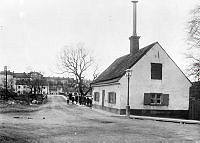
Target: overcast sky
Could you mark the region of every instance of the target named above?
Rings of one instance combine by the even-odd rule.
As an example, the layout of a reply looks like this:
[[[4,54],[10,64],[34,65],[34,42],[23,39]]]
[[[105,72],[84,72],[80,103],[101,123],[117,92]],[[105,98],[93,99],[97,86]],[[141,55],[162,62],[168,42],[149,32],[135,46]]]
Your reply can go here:
[[[18,72],[28,71],[31,69],[44,72],[46,76],[58,76],[53,72],[56,71],[57,56],[62,48],[66,45],[75,45],[78,43],[84,43],[84,47],[89,50],[91,54],[95,57],[99,67],[99,71],[101,72],[106,68],[117,58],[129,53],[129,38],[132,33],[132,3],[128,0],[0,0],[0,69],[3,70],[3,65],[8,65],[9,69]],[[194,8],[197,3],[198,5],[199,0],[140,0],[137,4],[137,33],[140,37],[140,48],[141,48],[154,42],[158,41],[180,68],[184,71],[186,65],[186,61],[184,57],[187,47],[185,42],[186,34],[186,23],[188,19],[190,10]]]

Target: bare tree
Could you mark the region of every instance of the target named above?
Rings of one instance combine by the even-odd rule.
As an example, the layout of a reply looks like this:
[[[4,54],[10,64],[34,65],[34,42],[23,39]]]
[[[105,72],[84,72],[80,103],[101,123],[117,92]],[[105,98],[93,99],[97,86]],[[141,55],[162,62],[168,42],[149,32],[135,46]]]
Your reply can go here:
[[[94,60],[93,59],[82,45],[78,44],[75,48],[71,46],[72,47],[68,46],[66,48],[62,50],[59,56],[59,61],[60,59],[58,66],[60,71],[61,69],[62,73],[67,73],[71,74],[75,76],[79,91],[82,96],[86,95],[88,93],[88,89],[86,92],[85,89],[85,83],[87,83],[83,80],[85,80],[86,73],[91,70],[91,66],[94,64]]]
[[[191,61],[191,65],[190,63],[188,70],[188,75],[193,77],[197,80],[200,80],[200,6],[198,6],[193,10],[191,12],[191,17],[189,21],[188,22],[188,34],[187,41],[190,48],[189,49],[189,54],[187,54],[187,59],[188,57]]]
[[[187,58],[189,58],[191,60],[191,64],[188,66],[187,70],[188,76],[194,77],[195,80],[200,81],[200,57],[199,59],[194,57],[193,55],[189,54],[188,53]]]
[[[191,12],[191,17],[188,23],[188,43],[190,46],[190,48],[200,48],[200,6],[198,6],[193,10]]]
[[[34,72],[36,71],[28,73],[28,77],[29,77],[28,81],[28,85],[30,88],[32,93],[32,89],[34,91],[34,95],[37,94],[38,94],[42,92],[42,88],[45,84],[46,80],[40,72]]]

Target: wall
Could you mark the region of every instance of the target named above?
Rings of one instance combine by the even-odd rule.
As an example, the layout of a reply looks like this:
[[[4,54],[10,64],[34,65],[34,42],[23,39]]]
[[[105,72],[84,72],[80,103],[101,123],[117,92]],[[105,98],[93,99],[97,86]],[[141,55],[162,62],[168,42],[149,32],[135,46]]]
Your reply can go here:
[[[189,106],[189,88],[191,84],[188,80],[166,53],[160,46],[161,45],[157,44],[155,46],[151,48],[149,52],[132,67],[132,75],[130,78],[130,103],[131,109],[144,109],[165,110],[188,110]],[[144,93],[158,93],[169,94],[169,105],[167,106],[155,106],[145,105],[143,104],[144,100]],[[126,104],[127,100],[127,79],[124,75],[120,80],[121,98],[121,103],[120,107],[121,109],[125,109]],[[151,63],[162,63],[162,80],[152,80],[151,77]]]
[[[26,85],[15,85],[14,88],[16,93],[20,94],[29,93],[30,92],[30,88]]]
[[[46,94],[49,93],[48,88],[48,86],[42,86],[42,94]]]
[[[11,87],[13,87],[14,83],[13,82],[13,75],[9,75],[8,73],[7,78],[7,86],[9,90]],[[5,87],[4,83],[5,85],[6,76],[4,74],[0,74],[0,87],[4,88]]]
[[[111,108],[115,108],[119,109],[120,107],[120,85],[116,83],[117,84],[112,85],[96,86],[93,87],[93,93],[92,91],[93,98],[94,100],[94,92],[99,92],[100,98],[99,97],[99,102],[97,102],[93,100],[93,104],[97,105],[102,106],[102,90],[106,90],[105,91],[104,106]],[[108,103],[108,92],[116,92],[116,104],[114,104]]]

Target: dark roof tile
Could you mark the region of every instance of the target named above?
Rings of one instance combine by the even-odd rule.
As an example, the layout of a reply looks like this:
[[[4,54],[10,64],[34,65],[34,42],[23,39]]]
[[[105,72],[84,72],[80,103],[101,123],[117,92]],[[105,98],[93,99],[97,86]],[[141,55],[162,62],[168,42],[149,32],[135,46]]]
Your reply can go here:
[[[13,72],[12,72],[8,70],[7,73],[7,75],[13,75]],[[5,75],[5,71],[0,71],[1,76],[2,75]]]
[[[28,78],[28,75],[25,73],[14,73],[14,78]]]
[[[101,73],[93,83],[97,83],[110,80],[121,77],[122,76],[125,74],[125,70],[132,67],[134,65],[151,49],[157,42],[156,42],[154,43],[153,43],[139,50],[136,54],[132,56],[129,54],[121,57],[115,60],[106,70]]]

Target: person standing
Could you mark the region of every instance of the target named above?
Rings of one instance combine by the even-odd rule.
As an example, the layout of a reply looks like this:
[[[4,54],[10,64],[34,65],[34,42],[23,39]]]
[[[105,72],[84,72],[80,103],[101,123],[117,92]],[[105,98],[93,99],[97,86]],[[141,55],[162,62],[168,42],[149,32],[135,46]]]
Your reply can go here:
[[[69,104],[69,96],[66,96],[67,100],[67,104]]]
[[[72,101],[72,104],[74,104],[74,96],[72,96],[72,100],[71,98]]]
[[[82,96],[79,96],[79,104],[82,105]]]
[[[92,107],[92,102],[93,98],[91,98],[90,101],[90,107]]]
[[[78,103],[78,95],[75,95],[75,101],[77,105]]]

